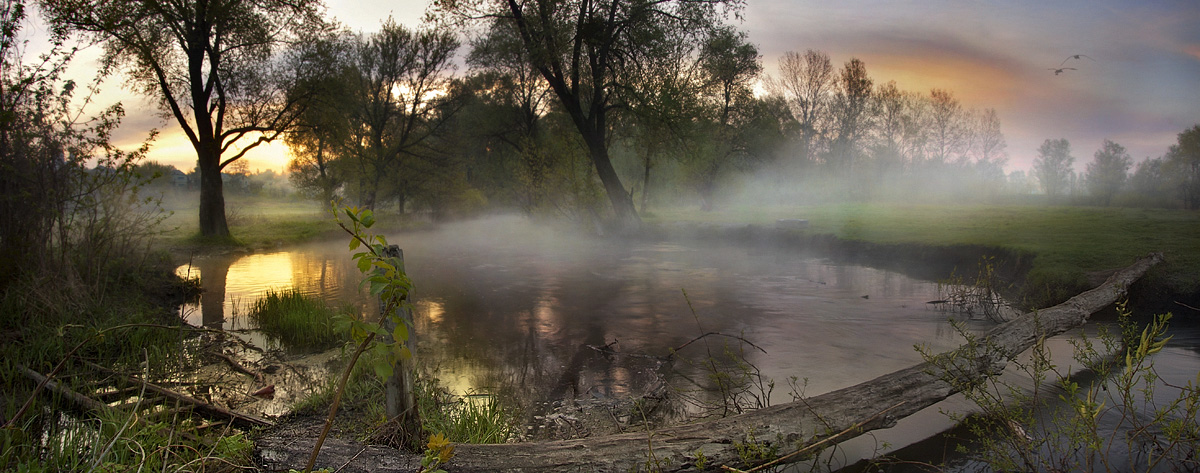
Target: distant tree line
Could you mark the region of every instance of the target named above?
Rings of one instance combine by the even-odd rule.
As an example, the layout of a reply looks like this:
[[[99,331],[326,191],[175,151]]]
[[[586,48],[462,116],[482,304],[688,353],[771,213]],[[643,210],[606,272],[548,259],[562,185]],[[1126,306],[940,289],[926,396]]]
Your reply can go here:
[[[1075,174],[1069,142],[1050,139],[1041,147],[1034,170],[1004,175],[1009,152],[996,110],[967,108],[949,90],[909,91],[872,79],[864,62],[853,57],[837,68],[826,52],[786,52],[774,73],[764,72],[757,48],[726,19],[737,16],[744,4],[733,0],[449,0],[433,2],[430,24],[414,30],[387,20],[373,33],[350,33],[322,17],[319,1],[144,2],[130,8],[95,0],[40,0],[47,17],[61,34],[81,33],[106,45],[103,72],[122,71],[173,118],[195,147],[200,191],[199,227],[204,235],[228,235],[224,212],[224,174],[259,143],[284,139],[294,155],[288,169],[295,187],[316,200],[344,198],[366,207],[426,212],[438,217],[503,206],[634,228],[652,204],[692,204],[708,211],[731,194],[774,205],[840,200],[921,199],[959,202],[1040,193],[1053,202],[1196,207],[1200,200],[1194,169],[1195,140],[1184,135],[1166,156],[1133,166],[1122,146],[1106,142],[1084,175]],[[466,72],[456,71],[455,60],[465,43]]]
[[[1089,162],[1084,173],[1077,175],[1072,166],[1076,159],[1071,153],[1070,143],[1065,139],[1047,139],[1039,149],[1032,172],[1042,190],[1051,202],[1106,206],[1110,205],[1196,209],[1200,207],[1200,124],[1178,134],[1176,144],[1171,145],[1165,155],[1152,159],[1148,158],[1136,164],[1123,146],[1110,140],[1105,140]]]

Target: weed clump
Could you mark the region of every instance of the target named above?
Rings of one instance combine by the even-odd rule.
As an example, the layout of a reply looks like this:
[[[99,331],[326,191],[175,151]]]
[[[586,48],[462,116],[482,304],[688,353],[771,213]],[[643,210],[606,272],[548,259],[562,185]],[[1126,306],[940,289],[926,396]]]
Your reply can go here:
[[[254,303],[250,310],[249,315],[265,333],[277,338],[290,347],[319,348],[330,348],[342,342],[342,337],[334,330],[334,321],[335,311],[326,306],[324,302],[314,297],[305,295],[295,288],[280,290],[268,290],[265,296]]]

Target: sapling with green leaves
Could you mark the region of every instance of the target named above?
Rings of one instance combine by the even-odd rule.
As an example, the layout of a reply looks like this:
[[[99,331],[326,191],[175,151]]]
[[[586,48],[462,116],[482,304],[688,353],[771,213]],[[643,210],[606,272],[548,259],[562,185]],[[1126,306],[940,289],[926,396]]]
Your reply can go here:
[[[319,451],[331,427],[347,382],[355,364],[364,352],[371,351],[375,356],[368,357],[372,362],[373,371],[382,379],[389,379],[399,363],[413,356],[406,343],[410,337],[410,327],[400,314],[400,309],[407,308],[409,294],[412,288],[411,280],[405,274],[401,258],[388,251],[389,244],[384,236],[370,233],[370,229],[376,222],[372,210],[353,207],[341,207],[334,203],[333,212],[336,224],[351,236],[349,247],[350,251],[363,250],[352,255],[357,267],[364,275],[363,284],[371,295],[380,299],[382,306],[382,318],[377,322],[368,321],[365,317],[344,316],[336,318],[335,327],[339,330],[348,331],[358,345],[341,377],[324,427],[314,447],[304,471],[311,471]],[[394,327],[389,330],[386,325]]]

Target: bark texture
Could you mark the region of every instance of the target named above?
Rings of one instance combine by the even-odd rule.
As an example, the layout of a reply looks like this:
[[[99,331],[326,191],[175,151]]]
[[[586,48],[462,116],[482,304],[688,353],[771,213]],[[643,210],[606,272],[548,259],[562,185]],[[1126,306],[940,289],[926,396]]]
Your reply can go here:
[[[458,445],[455,456],[445,468],[452,472],[556,472],[561,471],[622,472],[653,468],[668,471],[697,470],[698,453],[703,452],[706,470],[726,465],[742,465],[737,446],[753,441],[765,446],[777,445],[781,455],[821,442],[838,443],[872,430],[891,427],[900,419],[932,405],[958,392],[952,384],[942,380],[946,371],[938,366],[952,366],[958,379],[976,380],[1000,372],[1009,359],[1033,346],[1038,339],[1059,334],[1083,324],[1089,316],[1118,300],[1129,286],[1163,258],[1154,253],[1116,272],[1101,285],[1054,307],[1027,313],[984,334],[975,344],[938,355],[949,363],[924,363],[819,396],[707,422],[677,426],[653,431],[562,441],[490,445]],[[415,456],[376,446],[357,446],[343,442],[322,454],[323,466],[346,471],[400,471],[420,460]],[[284,470],[302,465],[313,442],[267,437],[259,440],[257,448],[265,469]]]

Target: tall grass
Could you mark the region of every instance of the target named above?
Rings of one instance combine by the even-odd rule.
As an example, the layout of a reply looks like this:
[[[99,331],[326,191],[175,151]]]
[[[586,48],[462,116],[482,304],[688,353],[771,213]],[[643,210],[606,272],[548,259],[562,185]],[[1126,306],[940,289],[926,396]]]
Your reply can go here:
[[[266,334],[279,338],[284,344],[294,348],[327,348],[339,344],[342,340],[334,329],[333,319],[335,312],[327,306],[320,299],[302,294],[297,288],[278,290],[268,290],[266,295],[254,303],[250,310],[249,315]]]
[[[513,435],[514,417],[497,396],[483,394],[456,396],[435,385],[433,381],[418,382],[418,405],[423,426],[427,432],[441,434],[451,442],[484,444],[493,443],[504,443]]]

